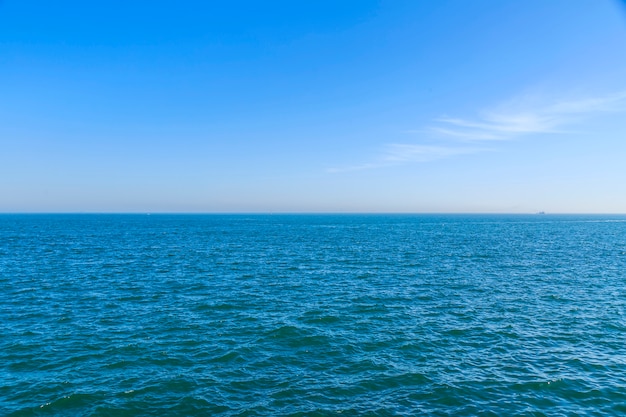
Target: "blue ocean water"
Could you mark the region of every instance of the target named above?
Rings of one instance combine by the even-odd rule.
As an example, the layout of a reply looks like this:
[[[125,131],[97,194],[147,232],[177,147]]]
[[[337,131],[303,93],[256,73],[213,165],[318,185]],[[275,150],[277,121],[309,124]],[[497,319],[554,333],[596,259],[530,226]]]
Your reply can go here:
[[[395,415],[470,416],[584,416],[626,414],[626,216],[483,215],[0,215],[0,416],[133,416],[137,415],[226,416],[391,416]]]

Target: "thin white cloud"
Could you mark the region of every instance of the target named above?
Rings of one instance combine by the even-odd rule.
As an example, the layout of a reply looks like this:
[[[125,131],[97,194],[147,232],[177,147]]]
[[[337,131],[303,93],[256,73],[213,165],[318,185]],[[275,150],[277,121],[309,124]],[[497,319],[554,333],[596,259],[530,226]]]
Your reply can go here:
[[[550,107],[547,110],[554,113],[566,113],[570,114],[583,113],[610,112],[621,112],[626,111],[626,91],[600,97],[590,98],[568,101],[560,101],[555,103]]]
[[[438,134],[454,138],[457,138],[467,140],[502,140],[502,136],[492,133],[469,132],[447,128],[437,127],[433,127],[429,129],[429,132]]]
[[[494,109],[482,112],[477,118],[469,119],[442,117],[436,120],[441,125],[430,127],[430,131],[445,137],[475,141],[498,140],[507,140],[521,135],[545,133],[559,133],[563,127],[574,123],[582,117],[607,112],[621,112],[626,111],[626,91],[614,94],[598,97],[579,99],[554,101],[548,104],[538,104],[536,100],[522,97],[510,101],[501,105]]]
[[[412,162],[425,162],[452,157],[457,155],[470,154],[484,151],[487,149],[475,147],[461,147],[452,145],[448,146],[437,146],[413,144],[388,144],[377,163],[368,163],[337,168],[331,168],[326,171],[329,173],[340,173],[367,170],[380,168]]]
[[[397,143],[386,145],[377,162],[331,169],[326,172],[333,173],[367,170],[408,163],[419,163],[493,150],[480,145],[490,141],[501,141],[534,134],[563,133],[566,126],[575,125],[580,119],[601,113],[614,112],[626,112],[626,91],[609,95],[565,100],[555,100],[549,103],[536,97],[520,96],[499,105],[489,110],[481,112],[477,117],[470,119],[447,117],[441,117],[435,120],[437,125],[405,132],[425,136],[432,141],[433,135],[447,139],[446,144],[436,145]]]
[[[426,162],[434,160],[446,158],[458,155],[475,153],[481,151],[482,149],[471,147],[445,146],[437,146],[413,144],[392,144],[388,146],[384,159],[388,161],[399,162]]]

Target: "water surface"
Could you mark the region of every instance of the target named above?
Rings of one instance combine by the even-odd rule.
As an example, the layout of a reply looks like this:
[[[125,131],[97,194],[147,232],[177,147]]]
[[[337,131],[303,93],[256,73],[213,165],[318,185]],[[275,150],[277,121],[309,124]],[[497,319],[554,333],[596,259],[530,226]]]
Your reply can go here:
[[[381,215],[0,215],[0,415],[25,416],[223,415],[232,416],[553,415],[620,415],[626,412],[626,216]]]

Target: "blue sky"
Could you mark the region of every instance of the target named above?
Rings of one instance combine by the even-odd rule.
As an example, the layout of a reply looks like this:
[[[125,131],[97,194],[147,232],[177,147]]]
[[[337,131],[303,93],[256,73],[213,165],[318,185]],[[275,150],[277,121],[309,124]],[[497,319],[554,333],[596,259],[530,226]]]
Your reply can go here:
[[[0,2],[0,212],[548,212],[626,213],[626,9],[621,2],[604,0],[272,1],[52,1],[7,0]]]

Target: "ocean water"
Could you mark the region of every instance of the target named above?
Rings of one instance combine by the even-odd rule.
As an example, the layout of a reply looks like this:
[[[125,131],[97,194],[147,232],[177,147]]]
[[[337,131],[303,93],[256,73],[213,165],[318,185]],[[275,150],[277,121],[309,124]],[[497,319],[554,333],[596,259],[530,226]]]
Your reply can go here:
[[[410,415],[439,416],[597,416],[626,414],[626,216],[485,215],[0,215],[0,416],[379,416]]]

